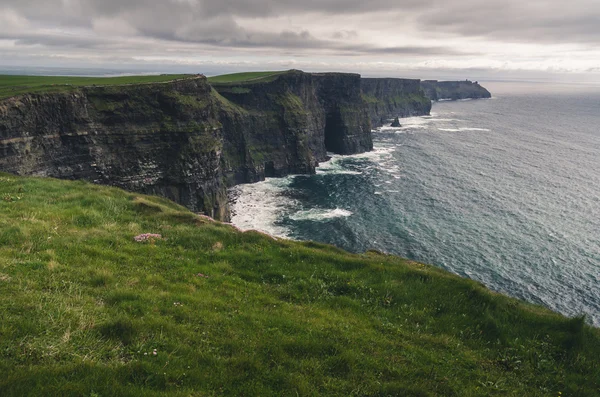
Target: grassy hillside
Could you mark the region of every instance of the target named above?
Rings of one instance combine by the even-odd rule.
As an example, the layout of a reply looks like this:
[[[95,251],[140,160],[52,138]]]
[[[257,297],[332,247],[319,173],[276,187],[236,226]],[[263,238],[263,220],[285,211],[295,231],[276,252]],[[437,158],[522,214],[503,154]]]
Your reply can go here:
[[[209,77],[208,80],[209,82],[214,84],[223,83],[231,83],[254,82],[266,82],[274,80],[277,76],[281,74],[286,73],[285,71],[269,71],[267,72],[249,72],[229,74],[217,76]]]
[[[77,396],[206,396],[229,395],[450,396],[597,396],[600,392],[600,332],[585,325],[582,319],[567,319],[547,310],[496,294],[475,283],[432,267],[377,253],[352,255],[326,245],[275,240],[255,232],[240,233],[232,227],[203,219],[168,201],[85,183],[0,175],[0,392],[2,396],[44,395]],[[137,242],[135,237],[147,232],[162,235]]]
[[[6,98],[27,93],[34,93],[57,92],[74,90],[78,87],[85,86],[100,85],[98,86],[111,85],[140,84],[166,82],[187,77],[191,75],[160,75],[138,76],[106,77],[80,77],[58,76],[29,76],[7,75],[0,75],[0,99]]]

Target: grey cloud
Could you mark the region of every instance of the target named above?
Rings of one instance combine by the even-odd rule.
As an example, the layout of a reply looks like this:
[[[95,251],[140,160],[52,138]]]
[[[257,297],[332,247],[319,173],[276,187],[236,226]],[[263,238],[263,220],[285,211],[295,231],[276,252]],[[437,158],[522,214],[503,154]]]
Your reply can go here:
[[[335,15],[348,14],[363,15],[367,22],[373,12],[388,12],[396,18],[399,25],[405,20],[418,21],[425,35],[430,32],[446,33],[461,36],[512,40],[525,42],[600,43],[600,9],[597,5],[597,0],[579,0],[566,4],[560,1],[489,0],[485,2],[474,0],[309,0],[98,0],[3,0],[3,6],[16,11],[23,17],[40,26],[63,26],[92,27],[95,18],[118,18],[147,35],[158,38],[169,37],[173,39],[211,41],[225,45],[241,42],[251,43],[261,41],[240,39],[244,34],[234,22],[235,17],[255,18],[313,13],[332,16],[333,24]],[[330,39],[341,40],[352,38],[350,32],[342,27]],[[287,42],[293,49],[297,44],[297,40],[293,39]]]
[[[478,2],[472,0],[463,2],[449,2],[445,7],[435,8],[419,15],[417,19],[424,28],[430,31],[449,33],[470,37],[482,37],[490,39],[538,43],[586,43],[600,45],[600,8],[596,0],[582,0],[566,3],[559,1],[523,1],[519,0]]]
[[[579,45],[583,48],[600,47],[600,8],[595,0],[573,0],[568,5],[559,0],[488,0],[484,2],[476,0],[283,0],[2,0],[0,7],[0,39],[15,40],[17,48],[25,49],[35,46],[44,46],[65,54],[90,52],[94,51],[108,59],[117,51],[128,51],[132,55],[231,53],[237,50],[294,56],[341,56],[452,57],[480,55],[445,39],[476,38],[506,42],[520,42],[544,44],[566,43]],[[314,15],[332,21],[322,38],[314,26],[271,27],[240,22],[241,18],[255,22],[268,17],[288,17],[301,16],[304,22]],[[396,46],[392,39],[396,32],[402,33],[406,26],[415,27],[425,37],[439,39],[439,45],[427,46],[398,40]],[[369,36],[371,31],[384,32],[390,43],[382,46]],[[357,21],[355,26],[344,26],[336,16],[342,16]]]
[[[337,31],[332,34],[332,38],[338,40],[340,40],[357,39],[359,36],[358,32],[354,30],[340,30],[342,31]]]
[[[343,46],[339,49],[346,51],[353,52],[357,54],[390,55],[426,55],[430,56],[435,55],[453,55],[457,56],[476,55],[481,55],[476,52],[470,52],[452,49],[453,48],[442,46],[431,47],[419,46],[406,46],[384,47],[376,47],[356,45],[349,45],[347,46]]]

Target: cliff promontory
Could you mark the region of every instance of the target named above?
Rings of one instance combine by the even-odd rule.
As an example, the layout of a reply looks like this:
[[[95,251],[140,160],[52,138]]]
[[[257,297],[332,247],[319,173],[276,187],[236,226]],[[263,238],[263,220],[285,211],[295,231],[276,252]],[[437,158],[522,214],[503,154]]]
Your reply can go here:
[[[433,101],[444,100],[476,99],[491,98],[491,93],[477,82],[473,82],[468,80],[462,81],[448,81],[426,80],[421,82],[421,87],[423,88],[425,95]]]
[[[203,76],[161,84],[130,85],[101,87],[82,87],[74,91],[43,94],[28,94],[0,101],[0,170],[21,175],[45,176],[66,179],[83,179],[102,184],[117,186],[128,190],[164,196],[182,204],[195,211],[203,211],[212,216],[223,219],[227,217],[226,185],[221,173],[221,159],[223,148],[223,130],[219,119],[224,105]]]
[[[327,151],[339,154],[353,154],[372,150],[371,127],[360,87],[360,76],[352,74],[310,74],[299,71],[291,71],[276,76],[263,79],[228,83],[213,83],[213,88],[231,104],[220,113],[224,129],[224,168],[230,183],[254,182],[270,176],[281,176],[293,173],[312,173],[320,161],[327,160]]]
[[[389,119],[397,117],[403,117],[429,115],[431,108],[431,102],[425,95],[420,84],[420,80],[412,79],[386,78],[362,78],[362,87],[363,97],[367,103],[372,126],[381,126]]]

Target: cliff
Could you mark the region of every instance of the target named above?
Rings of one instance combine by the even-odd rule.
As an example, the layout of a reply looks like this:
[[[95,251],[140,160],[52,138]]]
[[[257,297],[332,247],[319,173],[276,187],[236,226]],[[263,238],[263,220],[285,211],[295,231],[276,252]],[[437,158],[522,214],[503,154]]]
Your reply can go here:
[[[367,103],[370,118],[373,126],[381,126],[388,120],[397,117],[403,117],[429,115],[431,108],[431,101],[425,96],[420,84],[420,80],[412,79],[386,78],[363,78],[361,82],[362,86],[363,97]]]
[[[255,126],[247,130],[236,128],[232,137],[227,137],[225,141],[238,143],[238,148],[232,151],[239,154],[239,140],[244,139],[245,151],[250,157],[246,159],[246,168],[251,167],[259,174],[263,172],[261,166],[265,168],[264,172],[266,176],[279,176],[291,173],[312,172],[319,161],[325,160],[327,151],[339,154],[353,154],[372,150],[371,128],[366,110],[366,105],[361,95],[360,75],[334,73],[310,74],[299,71],[289,71],[274,78],[255,81],[228,83],[213,83],[214,88],[229,101],[244,110],[247,120]]]
[[[448,81],[426,80],[421,82],[421,85],[427,97],[434,101],[443,100],[476,99],[491,98],[491,93],[477,82],[472,82],[468,80],[462,81]]]
[[[204,78],[194,78],[162,84],[133,85],[77,88],[74,92],[24,95],[0,102],[0,170],[21,175],[31,175],[71,179],[83,179],[102,184],[117,186],[132,191],[161,195],[184,205],[194,211],[203,211],[222,220],[228,217],[226,186],[221,174],[221,156],[223,144],[223,133],[219,119],[221,109],[220,102]]]
[[[0,101],[0,171],[23,175],[32,175],[70,179],[82,179],[123,188],[131,191],[164,196],[194,210],[225,221],[228,217],[226,188],[237,183],[255,182],[270,176],[281,176],[293,173],[313,173],[319,161],[325,160],[327,151],[342,154],[360,153],[372,149],[370,123],[360,89],[360,76],[351,74],[309,74],[298,71],[291,71],[269,79],[234,85],[223,84],[214,89],[203,76],[165,83],[76,88],[72,91],[41,94],[28,94]]]
[[[212,84],[203,76],[190,76],[166,82],[96,86],[38,85],[39,93],[31,93],[0,100],[0,171],[16,174],[87,180],[136,192],[159,195],[220,220],[229,219],[226,187],[294,173],[313,173],[319,162],[327,159],[327,152],[342,154],[361,153],[372,149],[371,126],[379,126],[388,118],[430,114],[431,102],[424,95],[419,80],[395,79],[363,79],[357,74],[326,73],[311,74],[293,70],[289,72],[248,74],[261,77],[228,78],[223,75]]]

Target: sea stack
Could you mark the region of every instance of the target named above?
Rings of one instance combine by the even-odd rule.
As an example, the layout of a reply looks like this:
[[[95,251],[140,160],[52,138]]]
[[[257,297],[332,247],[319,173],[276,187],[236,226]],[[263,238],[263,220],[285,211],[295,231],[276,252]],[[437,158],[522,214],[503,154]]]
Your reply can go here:
[[[401,125],[398,117],[396,117],[393,122],[392,121],[391,127],[401,127]]]

